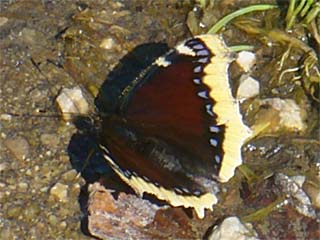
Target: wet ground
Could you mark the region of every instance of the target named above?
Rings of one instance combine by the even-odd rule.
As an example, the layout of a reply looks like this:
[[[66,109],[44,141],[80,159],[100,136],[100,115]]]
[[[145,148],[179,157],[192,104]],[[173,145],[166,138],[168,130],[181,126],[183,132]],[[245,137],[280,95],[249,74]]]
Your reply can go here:
[[[186,36],[185,17],[191,6],[188,1],[181,3],[174,1],[165,4],[161,1],[46,1],[0,1],[1,12],[0,23],[1,51],[0,76],[1,88],[0,97],[1,115],[0,130],[1,134],[0,173],[0,239],[87,239],[80,227],[82,216],[78,199],[81,187],[85,182],[72,167],[68,152],[69,141],[76,130],[73,124],[69,125],[59,119],[54,99],[62,88],[79,85],[85,86],[88,82],[97,87],[104,81],[108,73],[121,57],[138,44],[154,41],[161,41],[173,44]],[[68,59],[77,61],[69,72],[62,67]],[[106,39],[106,50],[96,58],[95,54],[102,51],[99,45],[102,39]],[[87,25],[94,15],[97,21]],[[5,113],[16,113],[21,116],[10,116]],[[90,45],[88,38],[96,39]],[[47,117],[43,115],[57,115]]]
[[[94,177],[90,178],[90,171],[80,175],[81,168],[73,161],[69,149],[77,149],[79,142],[71,140],[77,130],[74,124],[67,124],[59,118],[55,100],[62,88],[80,85],[86,93],[94,113],[93,95],[122,57],[139,44],[154,42],[166,42],[170,47],[190,35],[186,22],[188,13],[193,9],[193,1],[146,1],[138,0],[110,1],[106,0],[90,1],[29,1],[0,1],[0,8],[0,144],[0,239],[89,239],[84,220],[85,211],[81,211],[80,193],[87,181],[95,181]],[[246,220],[256,222],[259,233],[266,237],[270,231],[274,232],[274,237],[285,236],[273,223],[278,223],[281,228],[294,229],[296,235],[316,237],[317,222],[313,219],[297,214],[292,206],[284,213],[278,210],[268,219],[263,214],[256,217],[250,214],[257,209],[268,206],[279,199],[270,188],[273,184],[269,177],[275,172],[284,172],[289,175],[303,175],[308,177],[309,189],[316,188],[319,181],[315,167],[320,158],[318,103],[302,89],[296,89],[295,84],[286,82],[282,84],[269,81],[273,74],[270,69],[271,55],[275,60],[282,46],[278,46],[278,50],[260,50],[257,55],[262,57],[259,76],[262,84],[261,96],[266,98],[271,96],[296,98],[307,110],[307,129],[303,134],[293,133],[280,135],[274,131],[267,133],[265,137],[254,141],[244,148],[248,166],[258,175],[264,177],[252,185],[238,176],[236,180],[242,183],[241,202],[237,193],[223,196],[226,204],[216,212],[220,216],[236,214],[243,216],[247,216]],[[233,38],[233,30],[227,30],[225,34],[229,42],[235,44],[244,41],[245,37]],[[221,17],[225,12],[215,10],[215,18]],[[296,219],[289,228],[288,221],[291,217]],[[247,40],[251,44],[259,43],[259,40]],[[84,152],[81,162],[87,158],[88,152]],[[251,194],[257,186],[261,191]],[[248,121],[255,122],[248,113]],[[242,205],[236,209],[234,201]],[[192,33],[199,33],[200,29],[194,29]],[[89,147],[79,145],[79,150]],[[222,5],[226,11],[230,5]],[[80,153],[71,151],[78,157]],[[293,59],[290,64],[296,63]]]

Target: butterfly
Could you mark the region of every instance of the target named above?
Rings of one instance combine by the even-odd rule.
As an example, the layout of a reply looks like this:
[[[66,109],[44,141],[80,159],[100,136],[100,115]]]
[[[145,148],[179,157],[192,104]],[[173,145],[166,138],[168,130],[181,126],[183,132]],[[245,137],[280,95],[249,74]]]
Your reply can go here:
[[[220,190],[220,183],[228,181],[234,174],[236,167],[242,163],[241,148],[244,142],[251,134],[251,130],[243,123],[238,101],[233,97],[228,76],[228,66],[234,59],[234,54],[225,44],[220,35],[205,34],[193,37],[182,42],[159,57],[139,74],[128,81],[118,81],[106,82],[105,93],[99,93],[98,99],[103,94],[107,94],[105,104],[111,105],[102,117],[102,128],[100,136],[100,145],[105,159],[112,168],[140,197],[145,193],[151,194],[175,207],[193,208],[200,219],[204,217],[206,209],[213,210],[213,205],[218,202],[218,194]]]

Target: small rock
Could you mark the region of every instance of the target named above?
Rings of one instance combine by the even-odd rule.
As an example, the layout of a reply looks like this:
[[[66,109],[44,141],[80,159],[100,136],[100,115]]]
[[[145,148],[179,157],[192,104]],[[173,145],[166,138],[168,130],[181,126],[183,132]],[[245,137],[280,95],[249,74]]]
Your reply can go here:
[[[42,189],[41,187],[39,191],[43,193],[48,192],[49,187],[48,189],[48,187],[43,187]]]
[[[12,138],[9,138],[4,141],[4,144],[10,151],[18,160],[25,160],[29,154],[29,144],[27,140],[25,138],[21,137],[16,137]]]
[[[4,17],[0,17],[0,27],[4,25],[8,22],[8,18]]]
[[[270,106],[271,108],[262,107],[260,112],[256,116],[256,121],[255,125],[257,126],[265,124],[269,127],[265,130],[268,132],[276,132],[280,130],[283,130],[297,132],[303,132],[306,128],[305,117],[306,119],[306,114],[305,110],[298,105],[294,100],[290,99],[273,98],[270,98],[259,101],[261,106]]]
[[[249,72],[252,67],[256,62],[256,55],[254,53],[247,51],[241,51],[238,55],[236,61],[241,68],[246,72]]]
[[[66,221],[62,221],[59,225],[60,228],[62,229],[66,229],[67,225]]]
[[[4,171],[9,168],[9,164],[5,162],[1,163],[0,164],[0,172]]]
[[[68,189],[69,189],[68,185],[63,184],[59,183],[56,183],[50,190],[50,194],[56,198],[61,202],[67,202],[68,200]]]
[[[154,220],[157,210],[161,208],[151,203],[150,202],[130,194],[120,193],[117,199],[114,199],[111,191],[106,189],[98,183],[95,183],[89,186],[90,196],[89,194],[88,209],[89,214],[88,221],[88,227],[89,231],[92,235],[101,239],[113,239],[111,238],[121,239],[125,237],[126,233],[122,230],[126,228],[126,232],[135,232],[135,237],[137,237],[140,229],[145,229],[149,224],[151,225]],[[138,239],[142,239],[141,235]]]
[[[115,45],[115,40],[114,42],[113,38],[106,38],[102,40],[99,46],[104,49],[108,50],[113,49]]]
[[[25,173],[26,176],[32,176],[32,172],[31,169],[27,169]]]
[[[284,193],[288,196],[287,199],[292,206],[301,214],[307,217],[314,218],[316,218],[316,214],[315,209],[313,209],[311,202],[308,196],[304,191],[302,188],[302,184],[304,183],[305,177],[303,176],[296,176],[290,177],[284,174],[280,173],[279,173],[275,175],[275,184],[279,186]]]
[[[257,234],[252,228],[251,224],[242,224],[240,220],[237,217],[233,216],[234,217],[229,217],[223,220],[223,222],[219,225],[214,228],[212,233],[208,239],[211,240],[228,240],[232,239],[243,240],[257,240]]]
[[[10,114],[5,113],[0,115],[0,120],[7,121],[11,121],[12,119],[12,115]]]
[[[28,191],[27,190],[29,185],[27,184],[29,183],[24,182],[20,182],[18,185],[19,191],[24,192]]]
[[[48,219],[49,224],[52,226],[56,226],[58,223],[58,218],[54,215],[50,215]]]
[[[69,121],[72,120],[73,116],[76,115],[84,115],[88,113],[89,111],[89,105],[86,99],[83,94],[81,88],[77,86],[78,87],[75,87],[70,89],[66,88],[62,90],[60,94],[57,98],[56,100],[58,107],[59,107],[65,121]]]
[[[245,74],[240,77],[240,84],[237,90],[237,99],[241,101],[254,97],[258,95],[260,91],[260,85],[258,81],[252,77]]]
[[[265,99],[264,102],[270,105],[279,112],[280,120],[280,125],[281,125],[289,129],[301,131],[303,131],[306,127],[303,119],[303,115],[302,111],[295,101],[291,99],[290,99],[271,98],[273,99]]]
[[[301,189],[306,179],[306,177],[304,176],[300,176],[301,175],[297,176],[292,176],[291,178]]]

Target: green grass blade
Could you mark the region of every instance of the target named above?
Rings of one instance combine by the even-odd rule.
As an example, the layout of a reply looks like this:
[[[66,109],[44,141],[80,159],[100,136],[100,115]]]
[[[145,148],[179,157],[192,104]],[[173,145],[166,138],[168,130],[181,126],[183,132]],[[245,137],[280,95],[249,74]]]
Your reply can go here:
[[[210,34],[214,34],[221,30],[225,25],[235,18],[248,13],[256,11],[263,11],[273,9],[278,7],[275,5],[263,4],[259,4],[261,5],[254,5],[243,8],[236,11],[224,17],[215,24],[208,32]]]
[[[254,50],[254,46],[248,45],[236,45],[234,46],[230,46],[229,49],[233,52],[247,51],[251,51]]]

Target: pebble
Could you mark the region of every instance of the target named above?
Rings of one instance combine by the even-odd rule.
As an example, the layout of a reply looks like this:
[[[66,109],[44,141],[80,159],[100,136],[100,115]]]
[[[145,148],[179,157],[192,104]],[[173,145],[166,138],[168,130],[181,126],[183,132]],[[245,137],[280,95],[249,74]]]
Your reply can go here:
[[[67,226],[67,225],[66,221],[62,221],[59,225],[61,229],[65,229]]]
[[[46,187],[42,187],[42,189],[41,187],[39,191],[43,193],[48,192],[48,189],[50,188]]]
[[[298,183],[298,185],[301,189],[306,179],[306,177],[304,176],[299,175],[297,176],[292,176],[291,178],[297,185]]]
[[[256,55],[254,53],[247,51],[241,51],[238,55],[236,61],[241,68],[246,72],[249,72],[253,66],[256,62]]]
[[[0,115],[0,120],[7,121],[11,121],[12,119],[12,115],[10,114],[5,113]]]
[[[279,112],[279,117],[278,128],[284,127],[285,128],[292,131],[303,131],[306,129],[306,125],[304,121],[304,113],[303,111],[296,102],[292,99],[271,98],[262,100],[262,104],[268,105],[270,106],[274,109]]]
[[[56,198],[61,202],[67,202],[68,200],[68,192],[69,188],[68,185],[63,184],[59,183],[56,183],[50,190],[50,194]]]
[[[115,42],[113,38],[106,38],[102,40],[99,46],[104,49],[109,50],[114,48],[115,44]]]
[[[74,115],[84,115],[88,114],[89,110],[89,105],[80,87],[78,86],[70,89],[64,88],[56,99],[56,102],[62,114],[64,120],[66,121],[70,121],[73,119]]]
[[[29,154],[30,147],[28,142],[25,138],[21,137],[12,137],[14,138],[9,138],[4,141],[4,144],[10,151],[18,160],[25,160]]]
[[[258,240],[257,234],[252,228],[251,224],[242,224],[238,217],[234,216],[232,216],[223,220],[223,222],[219,225],[214,228],[211,235],[210,235],[208,239],[211,240],[228,240],[232,239],[243,240]]]
[[[260,86],[259,81],[258,81],[252,77],[246,74],[245,74],[240,77],[240,84],[237,90],[237,99],[241,102],[247,99],[254,97],[258,95],[260,91]]]
[[[28,184],[24,182],[20,182],[18,185],[19,190],[23,192],[26,192],[28,189],[29,184],[28,186]]]
[[[0,163],[0,172],[5,171],[7,168],[8,170],[9,164],[5,162],[4,162],[2,163]]]
[[[0,27],[4,25],[8,22],[8,18],[4,17],[0,17]]]
[[[50,215],[48,219],[49,220],[49,224],[53,226],[56,226],[58,224],[58,220],[56,216],[54,215]]]
[[[25,173],[26,176],[32,176],[32,172],[31,169],[27,169]]]
[[[39,165],[35,165],[34,167],[34,171],[37,172],[41,169],[40,168]]]
[[[290,177],[284,174],[280,173],[279,173],[275,175],[275,184],[280,187],[283,193],[284,193],[288,196],[287,198],[295,209],[296,209],[296,211],[303,215],[307,217],[314,218],[316,218],[316,214],[315,210],[312,205],[309,197],[306,193],[302,188],[302,184],[303,184],[305,180],[305,176],[292,176]]]

